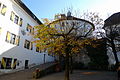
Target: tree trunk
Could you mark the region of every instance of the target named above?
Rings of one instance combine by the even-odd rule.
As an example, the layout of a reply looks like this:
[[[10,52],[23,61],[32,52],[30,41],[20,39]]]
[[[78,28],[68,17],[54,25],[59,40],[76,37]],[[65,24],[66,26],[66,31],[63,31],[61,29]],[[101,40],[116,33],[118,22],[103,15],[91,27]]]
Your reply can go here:
[[[69,80],[69,48],[67,44],[68,40],[67,42],[67,39],[65,39],[65,47],[66,45],[65,52],[65,80]]]
[[[59,53],[59,63],[61,63],[61,55]]]
[[[67,51],[66,55],[65,59],[66,57],[65,62],[66,62],[65,65],[66,65],[65,68],[65,80],[69,80],[69,51],[68,53]]]
[[[119,61],[118,60],[117,53],[115,47],[114,41],[112,39],[111,42],[113,53],[115,58],[116,64],[117,65],[115,65],[117,69],[118,67]]]
[[[70,73],[73,74],[73,59],[71,54],[70,59]]]

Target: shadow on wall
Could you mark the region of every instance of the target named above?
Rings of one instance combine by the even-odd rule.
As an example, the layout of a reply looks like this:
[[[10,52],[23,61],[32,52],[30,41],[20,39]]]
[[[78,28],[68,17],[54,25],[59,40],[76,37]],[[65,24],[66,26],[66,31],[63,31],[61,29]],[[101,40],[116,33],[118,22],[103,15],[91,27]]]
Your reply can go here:
[[[21,68],[26,69],[32,67],[36,65],[36,63],[42,64],[43,63],[43,59],[41,58],[43,58],[43,54],[39,55],[41,54],[35,55],[35,53],[31,53],[33,52],[28,50],[29,51],[25,51],[28,49],[23,49],[18,46],[16,46],[4,52],[0,55],[0,60],[1,64],[0,69],[20,69]]]

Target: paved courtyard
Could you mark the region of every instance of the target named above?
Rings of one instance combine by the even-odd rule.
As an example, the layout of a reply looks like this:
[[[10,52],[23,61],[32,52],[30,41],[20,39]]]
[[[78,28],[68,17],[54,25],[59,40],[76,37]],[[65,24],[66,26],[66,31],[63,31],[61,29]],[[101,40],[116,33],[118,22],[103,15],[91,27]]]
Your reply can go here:
[[[104,71],[99,71],[85,70],[75,70],[73,74],[70,75],[70,80],[117,80],[117,74],[116,72]],[[38,68],[42,69],[44,68],[53,65],[50,63],[42,65],[29,69],[23,70],[18,72],[7,74],[0,75],[0,80],[35,80],[35,79],[32,78],[32,74],[35,69]],[[60,73],[55,73],[47,75],[39,79],[36,80],[63,80],[64,80],[64,72],[58,72]]]
[[[73,72],[75,73],[70,75],[70,80],[117,80],[117,76],[116,72],[112,72],[100,71],[95,71],[81,70],[77,70],[79,71],[75,71]],[[28,71],[30,70],[25,70],[27,71],[22,71],[14,73],[1,76],[0,75],[0,80],[34,80],[36,79],[32,79],[32,73]],[[58,72],[60,73],[56,73],[45,76],[39,79],[36,80],[64,80],[64,72]]]
[[[0,80],[32,80],[32,75],[36,68],[43,69],[48,67],[54,64],[55,63],[45,63],[47,64],[42,64],[32,68],[23,70],[21,71],[15,72],[13,73],[0,75]]]
[[[74,74],[70,75],[70,80],[117,80],[117,74],[114,72],[99,71],[95,71],[81,70],[77,70],[79,71],[74,71]],[[64,80],[64,74],[65,73],[62,72],[58,73],[52,74],[42,78],[38,79],[39,80]]]

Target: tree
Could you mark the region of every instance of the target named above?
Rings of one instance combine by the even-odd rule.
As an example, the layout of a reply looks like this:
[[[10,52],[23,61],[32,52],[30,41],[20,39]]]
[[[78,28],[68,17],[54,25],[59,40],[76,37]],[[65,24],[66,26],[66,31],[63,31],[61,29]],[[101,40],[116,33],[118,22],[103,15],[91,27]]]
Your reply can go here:
[[[81,19],[82,18],[89,21],[95,25],[95,27],[103,27],[103,19],[101,18],[100,17],[99,13],[95,12],[85,12],[81,15]]]
[[[84,18],[84,19],[89,21],[93,23],[96,27],[96,33],[93,34],[97,34],[97,32],[99,37],[96,38],[104,38],[107,42],[106,46],[111,48],[115,58],[116,64],[115,64],[117,69],[118,65],[118,63],[119,63],[117,55],[117,51],[120,51],[119,48],[120,48],[119,44],[117,44],[115,43],[120,41],[120,28],[119,30],[120,26],[119,28],[119,22],[120,22],[118,18],[119,18],[120,13],[116,13],[112,15],[107,19],[105,21],[103,25],[103,19],[101,19],[98,13],[92,12],[85,12],[84,14],[83,12],[82,18]],[[105,29],[106,33],[104,33],[104,31]],[[102,30],[103,28],[104,30]]]
[[[90,60],[89,67],[92,69],[107,69],[108,65],[108,59],[106,45],[106,40],[102,39],[96,39],[98,40],[94,40],[92,43],[91,41],[92,45],[88,44],[90,45],[86,45],[87,53],[87,54],[90,58],[91,62]],[[96,45],[94,48],[93,44]]]
[[[102,36],[99,34],[102,34],[100,33],[105,34],[105,32],[102,28],[104,24],[103,19],[101,18],[99,13],[95,12],[91,12],[85,11],[87,12],[83,12],[83,14],[81,14],[80,18],[81,16],[81,18],[89,21],[95,25],[95,29],[93,33],[93,36],[96,38],[101,38],[105,35]]]
[[[67,15],[68,16],[62,15],[60,15],[60,18],[56,19],[57,20],[51,22],[51,23],[39,25],[40,26],[36,26],[37,32],[36,30],[35,36],[36,40],[33,42],[35,42],[37,47],[39,47],[40,50],[44,50],[45,48],[49,54],[54,53],[55,55],[60,54],[64,55],[65,59],[65,65],[66,63],[65,70],[65,80],[69,80],[69,58],[70,54],[75,54],[79,53],[80,49],[82,48],[85,43],[88,44],[89,44],[89,41],[85,38],[89,38],[91,36],[93,29],[94,31],[94,26],[91,22],[81,19],[73,17],[69,11]]]
[[[107,19],[106,18],[105,23],[103,28],[104,28],[106,32],[106,36],[103,37],[107,40],[107,46],[111,48],[115,58],[116,64],[115,64],[117,69],[119,62],[117,55],[117,51],[120,51],[120,47],[119,43],[120,39],[120,26],[119,25],[120,23],[118,15],[120,15],[120,13],[116,13],[112,15]]]

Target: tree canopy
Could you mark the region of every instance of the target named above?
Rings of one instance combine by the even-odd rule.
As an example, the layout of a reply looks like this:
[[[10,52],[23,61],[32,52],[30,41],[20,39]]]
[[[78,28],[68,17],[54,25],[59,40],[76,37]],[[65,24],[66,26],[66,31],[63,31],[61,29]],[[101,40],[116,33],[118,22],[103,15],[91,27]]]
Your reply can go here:
[[[70,15],[68,16],[63,15],[62,17],[61,15],[61,18],[51,22],[52,23],[47,23],[50,21],[46,20],[46,23],[38,26],[36,26],[36,32],[34,38],[37,39],[33,42],[35,42],[37,47],[39,47],[40,50],[48,50],[46,51],[50,54],[51,53],[57,54],[61,54],[65,56],[66,71],[65,72],[65,80],[69,80],[69,56],[72,54],[79,53],[81,48],[86,44],[90,44],[90,40],[91,40],[93,39],[88,39],[86,38],[90,38],[92,34],[92,32],[94,29],[94,25],[90,22],[82,19],[76,18]]]
[[[40,50],[45,50],[43,49],[47,50],[48,53],[52,53],[59,54],[57,53],[65,54],[64,50],[65,46],[64,43],[66,38],[67,40],[67,46],[68,44],[71,48],[72,53],[78,53],[83,46],[82,45],[86,43],[87,45],[88,39],[85,39],[86,36],[86,38],[91,35],[91,31],[92,33],[94,26],[92,25],[93,26],[89,25],[93,23],[88,24],[87,21],[82,23],[83,22],[77,22],[79,21],[75,22],[74,20],[70,19],[72,22],[69,21],[69,19],[63,19],[65,20],[61,19],[62,20],[58,19],[60,20],[54,21],[51,23],[45,22],[47,23],[37,26],[36,25],[37,32],[36,30],[35,36],[36,40],[35,41],[37,48],[38,46]]]

